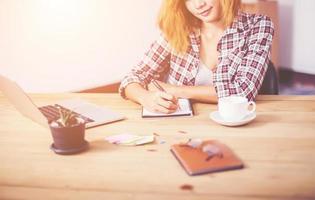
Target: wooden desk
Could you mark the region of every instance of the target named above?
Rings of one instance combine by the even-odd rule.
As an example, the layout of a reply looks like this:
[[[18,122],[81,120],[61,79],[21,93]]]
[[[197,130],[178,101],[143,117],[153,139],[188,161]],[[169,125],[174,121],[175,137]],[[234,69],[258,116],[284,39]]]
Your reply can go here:
[[[9,103],[0,93],[0,199],[138,199],[177,199],[181,200],[206,199],[315,199],[315,96],[265,96],[259,97],[257,103],[258,115],[254,122],[246,126],[234,128],[224,127],[213,122],[208,118],[209,112],[216,110],[216,105],[202,104],[195,104],[196,115],[192,118],[181,117],[170,119],[140,119],[140,106],[131,102],[123,100],[116,94],[58,94],[54,95],[36,94],[31,96],[39,105],[70,97],[79,97],[110,108],[127,116],[127,120],[87,130],[86,138],[90,143],[90,150],[82,154],[70,156],[62,156],[54,154],[48,147],[52,142],[49,130],[44,128],[21,116]],[[188,140],[188,138],[217,139],[231,147],[247,165],[245,169],[193,177],[188,176],[170,152],[170,144]],[[134,147],[124,147],[112,145],[103,140],[107,135],[125,133],[146,134],[158,133],[157,144]],[[191,185],[194,190],[181,190],[183,184]],[[177,133],[180,129],[189,133],[187,134]],[[156,151],[147,151],[151,149],[156,149]],[[165,141],[164,145],[159,143]]]

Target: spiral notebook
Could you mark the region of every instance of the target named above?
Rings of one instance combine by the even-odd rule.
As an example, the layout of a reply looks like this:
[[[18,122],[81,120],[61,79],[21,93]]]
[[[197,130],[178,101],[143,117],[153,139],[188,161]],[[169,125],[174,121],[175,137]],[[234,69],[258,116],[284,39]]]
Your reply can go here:
[[[233,151],[226,145],[214,140],[203,141],[202,146],[207,145],[215,145],[221,152],[221,156],[215,156],[210,159],[206,159],[208,158],[208,154],[202,151],[202,148],[193,148],[189,146],[181,144],[175,144],[171,146],[171,151],[185,170],[189,175],[197,175],[221,171],[237,169],[243,168],[243,163]]]
[[[189,99],[185,99],[181,98],[182,99],[178,99],[179,108],[173,113],[168,114],[162,113],[152,112],[148,110],[143,107],[142,110],[142,117],[145,118],[163,117],[167,117],[182,116],[193,116],[193,109],[191,103]]]

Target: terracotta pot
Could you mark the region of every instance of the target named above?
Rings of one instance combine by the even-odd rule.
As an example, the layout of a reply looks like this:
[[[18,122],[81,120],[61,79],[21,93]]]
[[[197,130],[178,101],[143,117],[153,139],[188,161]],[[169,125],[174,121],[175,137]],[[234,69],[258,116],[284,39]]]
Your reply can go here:
[[[50,128],[52,135],[54,143],[52,144],[51,149],[55,151],[55,153],[64,154],[71,154],[80,152],[84,150],[87,144],[87,141],[83,138],[85,138],[85,124],[83,123],[79,123],[70,127],[65,127],[55,126],[51,124],[50,123]]]

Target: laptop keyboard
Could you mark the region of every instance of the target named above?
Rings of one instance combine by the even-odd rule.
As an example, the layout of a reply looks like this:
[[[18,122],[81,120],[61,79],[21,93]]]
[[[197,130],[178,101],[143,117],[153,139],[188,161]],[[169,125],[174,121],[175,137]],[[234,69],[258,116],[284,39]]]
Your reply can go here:
[[[57,104],[54,105],[56,106],[51,105],[43,106],[44,107],[39,107],[39,109],[48,120],[50,122],[51,122],[60,118],[59,109],[56,107],[60,107],[61,110],[71,111],[70,110],[61,106]],[[72,111],[76,116],[84,120],[85,123],[93,122],[95,121],[91,119],[73,111]]]

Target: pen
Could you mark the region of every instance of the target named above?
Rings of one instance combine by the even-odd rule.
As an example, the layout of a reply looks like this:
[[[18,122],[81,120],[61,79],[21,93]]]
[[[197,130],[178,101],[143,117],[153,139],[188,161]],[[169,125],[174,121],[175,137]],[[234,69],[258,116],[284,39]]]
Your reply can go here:
[[[160,91],[165,92],[166,92],[162,86],[155,80],[153,78],[152,82],[156,88],[157,87]]]
[[[165,92],[166,92],[164,88],[154,79],[153,78],[151,82],[155,85],[154,86],[160,90],[160,91]],[[178,104],[178,109],[181,110],[180,106]]]

